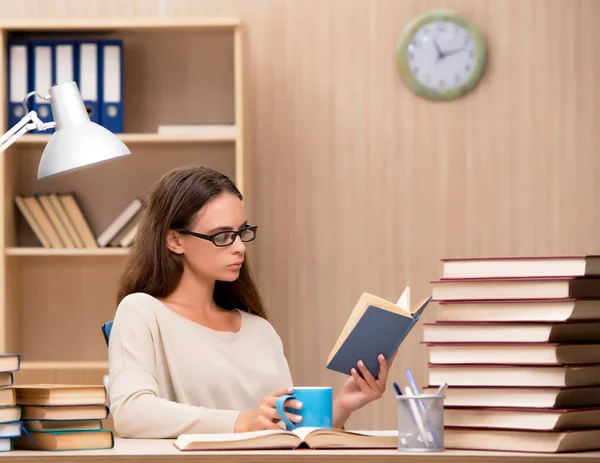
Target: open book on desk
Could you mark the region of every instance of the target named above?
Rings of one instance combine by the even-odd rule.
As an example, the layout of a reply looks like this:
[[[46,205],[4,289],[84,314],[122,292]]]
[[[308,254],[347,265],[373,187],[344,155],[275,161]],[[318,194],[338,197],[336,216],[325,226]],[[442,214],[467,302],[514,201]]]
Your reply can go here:
[[[411,308],[410,297],[410,288],[406,287],[402,295],[396,304],[366,292],[362,294],[349,317],[327,360],[327,368],[350,376],[351,368],[356,368],[358,360],[362,360],[369,371],[376,379],[379,372],[379,363],[376,357],[381,353],[388,360],[409,333],[418,320],[432,297],[425,298],[415,306]]]
[[[390,449],[397,448],[398,436],[398,430],[370,431],[350,431],[338,429],[330,429],[310,427],[301,427],[292,431],[282,430],[268,430],[239,433],[207,434],[181,434],[174,443],[175,447],[182,451],[195,450],[254,450],[307,448],[318,449],[338,448],[359,449]]]

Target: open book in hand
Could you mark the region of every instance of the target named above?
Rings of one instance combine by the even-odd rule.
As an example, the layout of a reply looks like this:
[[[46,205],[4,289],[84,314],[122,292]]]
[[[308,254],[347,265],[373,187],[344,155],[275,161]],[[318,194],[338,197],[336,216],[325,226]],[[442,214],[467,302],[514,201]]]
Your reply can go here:
[[[308,427],[301,427],[292,431],[282,430],[268,430],[239,433],[209,434],[181,434],[173,444],[181,451],[194,450],[252,450],[309,448],[316,449],[339,448],[373,449],[377,448],[384,449],[397,448],[398,436],[397,430],[383,431],[349,431],[338,429],[331,429]]]
[[[364,292],[349,317],[327,360],[327,368],[342,373],[349,375],[352,368],[356,368],[358,360],[362,360],[369,371],[376,379],[379,372],[379,364],[377,357],[381,352],[387,360],[394,353],[416,323],[431,299],[427,297],[411,308],[410,301],[410,288],[406,287],[402,295],[396,304],[374,295]]]

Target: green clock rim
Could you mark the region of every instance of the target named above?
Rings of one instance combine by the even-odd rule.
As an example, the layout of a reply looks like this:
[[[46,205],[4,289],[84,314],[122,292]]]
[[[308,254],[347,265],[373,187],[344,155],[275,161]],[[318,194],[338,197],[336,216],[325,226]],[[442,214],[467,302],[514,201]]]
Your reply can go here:
[[[463,96],[474,88],[480,80],[486,65],[487,57],[486,43],[483,36],[475,24],[461,14],[446,10],[437,10],[425,13],[412,20],[406,27],[397,43],[396,52],[396,59],[400,74],[407,86],[417,94],[431,100],[452,100]],[[458,87],[442,91],[432,89],[422,84],[413,76],[408,64],[408,46],[417,30],[429,23],[442,20],[449,21],[462,27],[469,33],[474,43],[476,55],[476,65],[468,79]]]

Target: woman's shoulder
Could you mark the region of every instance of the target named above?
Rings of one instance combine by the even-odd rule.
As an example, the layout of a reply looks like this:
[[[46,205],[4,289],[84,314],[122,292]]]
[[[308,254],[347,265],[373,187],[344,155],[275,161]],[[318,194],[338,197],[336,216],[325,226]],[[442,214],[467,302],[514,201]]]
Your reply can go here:
[[[278,336],[277,332],[271,323],[266,319],[258,315],[243,311],[239,310],[243,318],[243,323],[245,324],[245,328],[248,328],[255,332],[272,335]]]
[[[157,299],[149,294],[139,292],[137,293],[133,293],[126,296],[120,301],[117,307],[117,314],[127,314],[127,316],[136,316],[146,318],[149,316],[153,316],[155,308],[161,304]]]

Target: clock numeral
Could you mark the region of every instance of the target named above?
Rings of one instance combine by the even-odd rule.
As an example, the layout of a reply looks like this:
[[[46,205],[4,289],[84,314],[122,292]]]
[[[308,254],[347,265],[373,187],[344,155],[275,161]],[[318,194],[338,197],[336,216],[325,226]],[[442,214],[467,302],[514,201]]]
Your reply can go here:
[[[465,67],[465,71],[469,72],[470,70],[471,72],[471,68],[470,64],[467,64]]]
[[[414,66],[411,70],[413,74],[414,75],[416,76],[417,75],[419,71],[419,67],[418,66]]]
[[[475,50],[469,50],[469,58],[474,58],[475,56]]]
[[[411,51],[409,51],[408,57],[409,61],[413,61],[415,57],[413,52]]]
[[[442,22],[438,22],[440,23],[437,23],[437,26],[438,30],[443,31],[447,30],[446,29],[446,25]]]
[[[410,45],[414,48],[418,47],[418,43],[419,43],[416,38],[413,38],[411,42],[410,41]]]
[[[470,39],[470,35],[465,31],[464,45],[467,45],[469,43]]]
[[[445,82],[444,80],[440,80],[438,84],[438,85],[440,89],[444,89],[445,87]]]
[[[459,74],[455,74],[455,82],[457,85],[461,83],[461,78]]]

